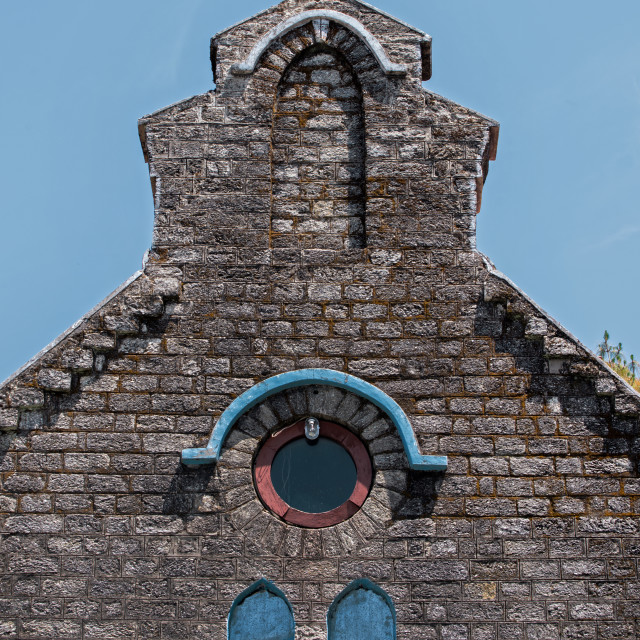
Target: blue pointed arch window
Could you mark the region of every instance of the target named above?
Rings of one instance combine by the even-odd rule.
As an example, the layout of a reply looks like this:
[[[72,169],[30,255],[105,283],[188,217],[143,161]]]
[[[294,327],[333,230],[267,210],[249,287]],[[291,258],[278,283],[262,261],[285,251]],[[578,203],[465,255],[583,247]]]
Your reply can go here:
[[[395,609],[391,600],[387,593],[377,585],[366,579],[358,579],[349,584],[334,600],[329,609],[327,619],[328,640],[395,640],[396,634],[396,622]]]
[[[284,594],[270,582],[264,579],[260,579],[237,596],[230,609],[228,620],[228,640],[294,640],[295,626],[292,607]]]

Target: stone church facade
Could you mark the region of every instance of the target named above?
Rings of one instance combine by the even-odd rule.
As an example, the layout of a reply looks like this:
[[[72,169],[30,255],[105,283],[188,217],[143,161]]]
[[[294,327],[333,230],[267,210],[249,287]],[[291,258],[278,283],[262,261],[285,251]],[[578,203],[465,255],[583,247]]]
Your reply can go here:
[[[464,640],[632,640],[638,634],[640,530],[639,429],[640,397],[516,287],[475,249],[475,222],[490,161],[496,157],[498,123],[422,88],[432,66],[429,36],[358,0],[287,0],[214,36],[210,53],[217,88],[141,119],[140,134],[156,201],[153,243],[144,268],[0,387],[0,638],[40,639],[253,638]],[[311,447],[310,418],[316,418],[321,440],[352,461],[354,478],[331,509],[308,506],[306,493],[343,480],[312,473],[294,501],[274,479],[279,454],[293,443]]]

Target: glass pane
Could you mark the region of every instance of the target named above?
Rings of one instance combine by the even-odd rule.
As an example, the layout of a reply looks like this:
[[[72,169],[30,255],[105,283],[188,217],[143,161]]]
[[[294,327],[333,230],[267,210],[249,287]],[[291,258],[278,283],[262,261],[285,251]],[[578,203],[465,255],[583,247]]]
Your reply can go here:
[[[319,513],[329,511],[341,505],[350,497],[356,484],[357,474],[356,467],[350,455],[341,445],[330,439],[321,437],[313,442],[303,437],[289,442],[278,451],[273,461],[271,469],[271,480],[278,495],[291,507],[307,513]]]

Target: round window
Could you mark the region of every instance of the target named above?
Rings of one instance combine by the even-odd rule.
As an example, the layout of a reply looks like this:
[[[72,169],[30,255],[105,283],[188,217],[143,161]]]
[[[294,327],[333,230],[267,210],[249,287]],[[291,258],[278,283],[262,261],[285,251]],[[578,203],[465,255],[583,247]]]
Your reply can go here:
[[[371,486],[372,470],[370,459],[362,442],[352,433],[340,425],[326,421],[319,421],[320,431],[310,438],[305,436],[305,421],[301,420],[271,436],[261,448],[255,461],[254,474],[257,491],[264,504],[273,512],[289,523],[312,528],[328,527],[347,519],[357,512],[364,502]]]

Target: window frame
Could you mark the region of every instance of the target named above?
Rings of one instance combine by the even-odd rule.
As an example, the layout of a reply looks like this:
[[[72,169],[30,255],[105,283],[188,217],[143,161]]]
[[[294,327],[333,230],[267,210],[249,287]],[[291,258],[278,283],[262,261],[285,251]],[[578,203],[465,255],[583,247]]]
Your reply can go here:
[[[330,421],[320,420],[320,437],[328,438],[341,445],[348,453],[355,464],[357,475],[353,491],[347,500],[337,507],[327,512],[313,513],[301,511],[290,506],[276,492],[271,477],[271,469],[274,458],[280,449],[293,440],[304,437],[305,419],[281,430],[269,437],[259,450],[253,468],[254,482],[258,495],[267,508],[287,523],[308,528],[323,528],[338,524],[354,515],[363,505],[369,493],[372,483],[372,464],[364,443],[354,434],[345,427]]]

